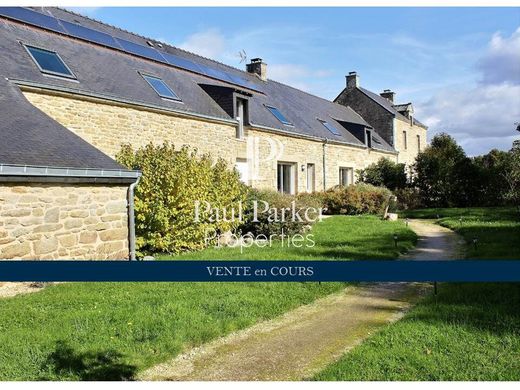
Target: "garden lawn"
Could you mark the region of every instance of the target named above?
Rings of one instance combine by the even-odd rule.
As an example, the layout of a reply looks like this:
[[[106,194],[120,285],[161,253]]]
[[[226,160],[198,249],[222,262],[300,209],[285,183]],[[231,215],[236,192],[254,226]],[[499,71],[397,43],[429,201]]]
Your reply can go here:
[[[265,247],[260,247],[255,244],[248,248],[231,247],[211,248],[198,252],[193,252],[175,256],[159,255],[158,259],[188,260],[186,259],[205,260],[312,260],[334,259],[355,260],[364,259],[394,259],[414,246],[417,238],[414,232],[408,229],[402,221],[395,222],[383,221],[379,217],[366,215],[362,216],[333,216],[315,224],[311,232],[314,236],[315,245],[311,247],[305,247],[305,242],[300,243],[301,248],[296,247],[286,240],[282,244],[281,240],[273,241],[271,246]],[[394,234],[398,234],[399,240],[396,249],[393,238]]]
[[[520,259],[520,216],[515,208],[453,208],[449,209],[426,209],[405,212],[405,216],[410,218],[437,219],[437,223],[455,231],[463,236],[467,244],[466,252],[468,258],[475,259]],[[473,245],[473,238],[477,238],[477,247]]]
[[[439,295],[427,297],[412,309],[404,318],[382,330],[320,373],[315,376],[315,380],[520,380],[520,283],[444,283],[439,285]],[[520,221],[512,209],[500,208],[478,208],[474,209],[438,209],[420,210],[408,213],[408,217],[435,218],[440,217],[438,223],[458,231],[468,242],[468,258],[518,259],[520,244]],[[472,240],[476,235],[479,239],[477,249],[473,249]]]
[[[49,286],[39,293],[0,299],[0,380],[117,380],[132,379],[138,371],[169,359],[186,349],[261,321],[276,317],[287,311],[344,288],[345,283],[308,283],[66,283]],[[337,259],[343,257],[352,259],[372,257],[391,258],[397,254],[391,235],[396,231],[402,238],[399,249],[403,250],[412,246],[416,236],[401,223],[382,221],[375,217],[332,217],[314,227],[317,245],[312,249],[287,252],[278,246],[268,251],[270,258],[303,258]],[[200,252],[183,258],[217,258],[212,254],[217,253],[222,257],[265,259],[264,250],[252,250],[242,257],[229,248],[217,251]]]

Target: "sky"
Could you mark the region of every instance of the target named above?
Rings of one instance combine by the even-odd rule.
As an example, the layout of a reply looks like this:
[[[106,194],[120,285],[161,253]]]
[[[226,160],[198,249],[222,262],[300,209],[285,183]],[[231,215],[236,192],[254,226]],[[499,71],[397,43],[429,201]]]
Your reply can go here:
[[[335,98],[345,86],[345,76],[350,71],[357,71],[362,86],[377,93],[389,88],[395,92],[397,103],[413,102],[416,118],[429,126],[429,138],[442,131],[453,136],[470,156],[487,153],[492,147],[507,151],[519,136],[515,123],[520,122],[520,8],[208,8],[93,8],[75,7],[74,11],[145,36],[156,39],[239,68],[245,68],[238,53],[244,49],[248,59],[260,57],[268,64],[268,77],[330,100]]]

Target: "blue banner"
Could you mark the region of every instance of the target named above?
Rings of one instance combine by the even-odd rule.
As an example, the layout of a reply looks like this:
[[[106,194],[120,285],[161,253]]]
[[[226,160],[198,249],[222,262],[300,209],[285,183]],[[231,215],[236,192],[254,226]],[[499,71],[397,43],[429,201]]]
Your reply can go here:
[[[120,281],[201,282],[205,281],[218,282],[258,282],[289,281],[293,282],[316,281],[415,282],[507,282],[520,281],[520,261],[479,260],[475,261],[466,260],[446,261],[376,261],[366,260],[364,261],[155,261],[135,262],[113,261],[0,261],[0,281],[105,281],[109,282]]]

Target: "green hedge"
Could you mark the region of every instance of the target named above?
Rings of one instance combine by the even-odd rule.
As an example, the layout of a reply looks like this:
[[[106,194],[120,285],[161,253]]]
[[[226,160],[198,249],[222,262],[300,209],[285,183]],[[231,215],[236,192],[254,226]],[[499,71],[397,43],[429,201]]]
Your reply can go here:
[[[383,187],[378,187],[368,184],[358,183],[360,184],[345,186],[337,186],[324,192],[324,203],[328,214],[342,214],[347,215],[370,214],[382,214],[392,194],[389,190]]]
[[[207,230],[215,231],[219,233],[237,229],[239,221],[227,222],[221,221],[209,222],[209,213],[200,212],[200,223],[194,223],[196,201],[210,202],[213,207],[230,209],[238,206],[239,202],[245,200],[247,189],[240,181],[238,172],[221,159],[215,162],[207,155],[198,155],[196,150],[186,147],[176,150],[174,146],[168,143],[157,146],[151,143],[140,149],[134,150],[131,145],[124,145],[116,157],[119,162],[130,169],[142,170],[143,175],[135,193],[136,231],[136,246],[140,255],[155,252],[178,253],[183,251],[203,249]]]

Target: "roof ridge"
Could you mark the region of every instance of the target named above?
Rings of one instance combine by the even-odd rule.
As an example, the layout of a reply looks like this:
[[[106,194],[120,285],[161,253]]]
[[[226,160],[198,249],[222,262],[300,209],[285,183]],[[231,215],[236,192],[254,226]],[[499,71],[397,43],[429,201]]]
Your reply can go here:
[[[124,32],[141,38],[147,40],[154,41],[175,49],[200,58],[216,63],[245,74],[249,76],[254,76],[246,71],[224,63],[178,47],[154,38],[147,37],[131,31],[125,30],[125,29],[102,21],[89,16],[83,15],[65,8],[59,7],[54,7],[68,13],[87,19]],[[344,106],[331,100],[322,97],[303,90],[276,80],[268,79],[268,81],[276,83],[308,95],[342,107]],[[261,78],[255,77],[251,77],[258,81],[262,82]],[[41,8],[52,8],[50,7],[38,7]],[[355,113],[361,118],[362,118],[357,112]]]
[[[325,98],[311,93],[298,88],[284,83],[282,82],[271,79],[268,79],[268,81],[290,88],[297,91],[308,95],[333,104],[337,106],[345,108],[348,107],[350,108],[350,106],[345,106],[336,102],[332,100],[329,100]],[[352,109],[351,109],[355,114],[362,118],[359,114]]]
[[[75,15],[86,19],[115,29],[135,36],[149,41],[158,42],[166,46],[200,58],[210,61],[245,74],[250,75],[248,72],[238,68],[199,54],[181,48],[155,38],[148,37],[105,22],[97,19],[90,16],[80,14],[71,10],[57,6],[56,8],[73,15]],[[51,7],[36,7],[39,8],[53,8]]]

